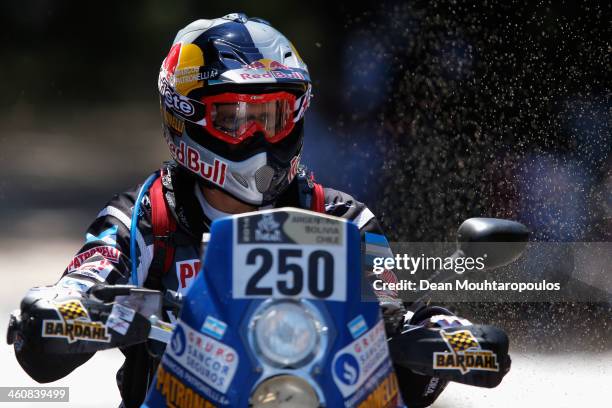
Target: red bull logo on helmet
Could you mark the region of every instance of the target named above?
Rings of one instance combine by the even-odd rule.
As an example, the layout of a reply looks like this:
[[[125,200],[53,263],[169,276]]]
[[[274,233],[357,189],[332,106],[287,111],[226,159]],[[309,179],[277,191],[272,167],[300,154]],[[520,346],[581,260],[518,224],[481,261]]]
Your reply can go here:
[[[291,70],[291,68],[286,66],[283,64],[277,61],[269,59],[262,59],[255,61],[250,64],[242,66],[246,69],[261,69],[269,71],[276,70]]]
[[[221,187],[225,184],[226,176],[228,165],[224,162],[215,158],[212,165],[203,161],[199,152],[186,144],[182,141],[180,141],[178,147],[173,141],[171,137],[164,132],[164,136],[174,158],[181,164],[204,179],[213,183]]]
[[[240,78],[244,80],[263,79],[269,78],[284,79],[294,79],[305,80],[305,75],[294,68],[289,67],[277,61],[269,59],[261,59],[243,66],[243,70],[247,72],[240,73]],[[259,71],[257,72],[248,72],[249,71]]]
[[[181,44],[176,42],[171,48],[167,56],[164,60],[162,64],[162,68],[166,71],[167,75],[173,75],[175,71],[177,65],[180,52],[181,48]]]
[[[162,64],[162,69],[160,73],[160,79],[166,79],[178,94],[186,96],[192,90],[203,86],[203,81],[219,74],[216,69],[211,70],[206,68],[202,50],[196,44],[188,43],[184,44],[180,43],[176,43],[171,48],[168,54]]]

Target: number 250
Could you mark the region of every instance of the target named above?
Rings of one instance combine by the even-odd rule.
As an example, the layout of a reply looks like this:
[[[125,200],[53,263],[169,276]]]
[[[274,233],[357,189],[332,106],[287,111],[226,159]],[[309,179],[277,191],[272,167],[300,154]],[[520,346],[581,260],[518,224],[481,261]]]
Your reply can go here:
[[[314,297],[321,298],[329,297],[333,292],[334,281],[333,277],[334,269],[334,259],[331,253],[317,249],[308,255],[307,268],[307,286],[309,291]],[[278,274],[283,275],[291,273],[293,278],[289,285],[289,280],[277,280],[276,285],[279,293],[286,296],[298,296],[304,288],[304,272],[300,264],[289,262],[290,258],[302,258],[302,249],[278,249]],[[246,295],[260,295],[268,296],[273,294],[273,288],[258,286],[259,281],[271,270],[273,262],[273,255],[269,250],[262,248],[256,248],[248,252],[246,262],[249,266],[257,264],[258,257],[262,260],[259,268],[248,281],[246,288]],[[322,282],[320,279],[319,266],[322,262]]]

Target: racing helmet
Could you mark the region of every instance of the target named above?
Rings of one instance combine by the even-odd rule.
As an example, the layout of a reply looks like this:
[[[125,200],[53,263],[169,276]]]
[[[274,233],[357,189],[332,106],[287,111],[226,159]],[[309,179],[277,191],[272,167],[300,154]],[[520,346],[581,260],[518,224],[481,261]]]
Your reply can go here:
[[[298,170],[303,139],[303,118],[310,101],[311,83],[307,67],[290,41],[267,22],[258,18],[250,18],[241,13],[233,13],[217,19],[195,21],[179,31],[161,67],[158,82],[164,137],[176,162],[189,171],[196,174],[201,182],[221,189],[241,201],[258,206],[270,204],[288,187]]]

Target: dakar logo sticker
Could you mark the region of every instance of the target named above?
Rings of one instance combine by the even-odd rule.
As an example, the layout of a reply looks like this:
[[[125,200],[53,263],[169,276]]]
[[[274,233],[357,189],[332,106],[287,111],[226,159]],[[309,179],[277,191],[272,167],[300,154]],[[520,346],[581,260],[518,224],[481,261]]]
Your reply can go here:
[[[255,231],[255,239],[258,241],[268,241],[277,242],[281,241],[281,234],[279,229],[280,225],[279,223],[275,221],[273,214],[267,214],[262,216],[262,219],[257,223],[257,227]]]
[[[80,340],[103,342],[109,342],[110,338],[107,334],[107,330],[105,326],[102,322],[92,322],[86,310],[78,299],[60,303],[57,307],[58,314],[61,320],[43,320],[42,337],[50,337],[65,338],[70,343]]]
[[[489,350],[483,350],[474,335],[468,330],[462,330],[448,333],[441,329],[440,334],[452,352],[435,352],[433,358],[433,369],[448,370],[457,369],[464,375],[473,370],[499,372],[499,367],[496,354]]]

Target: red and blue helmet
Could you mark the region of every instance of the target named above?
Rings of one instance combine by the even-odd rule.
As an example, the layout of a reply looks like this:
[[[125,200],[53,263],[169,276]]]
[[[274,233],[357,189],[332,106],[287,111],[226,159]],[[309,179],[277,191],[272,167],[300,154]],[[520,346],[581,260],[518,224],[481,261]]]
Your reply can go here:
[[[307,68],[292,44],[287,38],[263,20],[235,13],[211,20],[197,20],[179,31],[161,67],[158,83],[164,136],[174,158],[180,165],[197,175],[202,181],[221,189],[243,202],[255,205],[265,205],[273,202],[289,185],[297,173],[303,141],[303,118],[310,101],[311,83]]]

